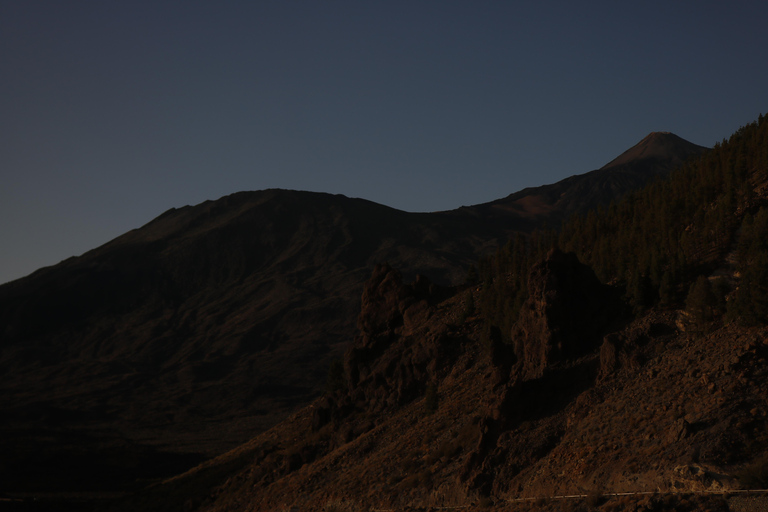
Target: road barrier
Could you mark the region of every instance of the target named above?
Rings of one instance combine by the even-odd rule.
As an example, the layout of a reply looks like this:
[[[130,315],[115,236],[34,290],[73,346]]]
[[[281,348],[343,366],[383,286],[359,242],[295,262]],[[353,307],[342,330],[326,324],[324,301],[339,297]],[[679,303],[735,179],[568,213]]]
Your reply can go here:
[[[742,494],[746,495],[755,494],[768,494],[768,489],[752,489],[748,490],[721,490],[699,491],[647,491],[625,492],[602,492],[597,495],[604,497],[640,496],[643,495],[679,495],[702,494],[714,494],[727,495]],[[512,503],[529,501],[550,500],[581,499],[585,499],[591,495],[588,494],[572,494],[568,495],[563,495],[498,499],[496,503],[503,502]],[[476,506],[476,504],[468,505],[446,506],[442,507],[429,506],[430,510],[453,510],[464,509]],[[395,509],[370,509],[374,512],[396,512],[401,509],[393,508]]]

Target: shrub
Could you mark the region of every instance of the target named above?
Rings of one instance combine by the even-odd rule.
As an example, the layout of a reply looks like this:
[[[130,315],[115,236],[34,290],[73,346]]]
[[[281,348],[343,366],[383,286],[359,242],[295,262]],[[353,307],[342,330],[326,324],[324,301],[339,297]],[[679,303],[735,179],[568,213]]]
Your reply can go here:
[[[709,280],[704,276],[699,276],[697,280],[691,286],[686,301],[686,311],[690,316],[692,324],[699,330],[703,330],[708,323],[713,320],[713,310],[717,303],[717,300],[713,292]]]
[[[466,294],[466,298],[463,311],[460,317],[460,323],[464,323],[468,318],[476,314],[476,307],[473,293],[472,289],[469,289]]]
[[[337,391],[342,390],[347,386],[344,366],[342,361],[337,359],[332,362],[329,368],[326,384],[326,390],[330,395]]]
[[[603,493],[599,491],[591,491],[586,498],[586,502],[589,507],[596,508],[603,504],[605,500]]]
[[[438,390],[437,385],[432,382],[427,385],[425,396],[425,410],[427,414],[431,414],[437,411],[439,399]]]
[[[746,467],[736,475],[742,488],[747,489],[763,489],[768,488],[768,455],[763,455],[762,457]]]

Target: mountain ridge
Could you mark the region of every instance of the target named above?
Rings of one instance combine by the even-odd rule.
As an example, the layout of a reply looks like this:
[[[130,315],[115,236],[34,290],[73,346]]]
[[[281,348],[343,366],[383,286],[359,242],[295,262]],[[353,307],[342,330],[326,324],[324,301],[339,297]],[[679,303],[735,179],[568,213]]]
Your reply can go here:
[[[177,467],[181,460],[206,458],[225,451],[269,427],[318,395],[330,363],[341,356],[353,337],[362,287],[375,264],[387,260],[410,280],[421,274],[442,285],[459,284],[480,255],[492,252],[516,232],[534,229],[540,220],[474,207],[435,213],[408,213],[369,201],[337,195],[275,189],[237,193],[197,205],[168,210],[152,221],[80,256],[0,287],[0,366],[5,370],[2,382],[6,464],[3,470],[5,485],[54,485],[65,471],[78,485],[130,487],[144,470],[120,467],[120,476],[109,480],[114,449],[125,457]],[[56,463],[41,477],[34,457],[68,457],[80,449],[91,468],[78,477],[82,462]],[[53,441],[35,444],[34,431]],[[92,476],[94,471],[106,475],[104,482]]]
[[[768,501],[764,496],[736,495],[739,489],[763,489],[768,460],[768,292],[763,285],[768,274],[768,144],[768,119],[762,117],[706,156],[606,211],[573,220],[559,235],[520,237],[480,263],[479,275],[467,285],[444,289],[422,277],[410,282],[389,265],[377,265],[365,286],[356,337],[345,358],[344,372],[326,394],[279,425],[226,454],[146,490],[113,510],[183,508],[202,512],[250,510],[426,510],[460,508],[470,510],[730,511],[763,509]]]
[[[708,148],[692,144],[671,132],[662,131],[650,133],[634,146],[600,168],[602,170],[618,167],[632,162],[638,163],[644,160],[661,158],[668,159],[672,157],[672,166],[678,166],[691,156],[695,156]]]
[[[557,228],[563,220],[576,213],[584,213],[599,206],[605,206],[629,192],[641,188],[653,180],[666,175],[672,170],[691,158],[703,154],[708,148],[691,143],[669,132],[652,132],[635,145],[599,169],[566,178],[553,184],[526,188],[500,199],[468,208],[491,218],[512,212],[528,220],[533,228],[546,224],[551,228]]]

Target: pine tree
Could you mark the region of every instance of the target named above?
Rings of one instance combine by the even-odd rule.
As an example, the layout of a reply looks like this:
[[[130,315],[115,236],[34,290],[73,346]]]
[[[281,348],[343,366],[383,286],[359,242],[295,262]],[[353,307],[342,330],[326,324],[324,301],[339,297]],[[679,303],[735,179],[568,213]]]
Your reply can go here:
[[[430,382],[426,387],[425,400],[425,411],[427,414],[431,414],[437,411],[439,403],[439,399],[438,388],[434,382]]]
[[[326,393],[332,394],[337,391],[342,390],[347,386],[344,365],[341,360],[334,360],[331,364],[329,368],[326,384]]]
[[[706,276],[699,276],[695,282],[691,286],[686,301],[686,311],[689,316],[691,324],[699,330],[703,330],[713,319],[713,309],[717,302],[710,283]]]
[[[734,299],[728,303],[728,315],[730,319],[737,321],[741,324],[747,326],[764,325],[768,324],[768,254],[762,253],[752,258],[751,263],[743,273],[737,290]]]
[[[670,306],[674,303],[675,299],[674,289],[672,277],[670,271],[665,271],[661,277],[658,294],[659,296],[659,304],[664,307]]]

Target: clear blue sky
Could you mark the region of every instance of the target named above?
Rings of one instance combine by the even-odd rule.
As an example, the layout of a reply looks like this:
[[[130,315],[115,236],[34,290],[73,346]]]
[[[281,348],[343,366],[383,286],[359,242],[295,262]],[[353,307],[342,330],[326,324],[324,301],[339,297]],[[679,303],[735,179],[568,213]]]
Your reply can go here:
[[[541,185],[600,167],[653,131],[671,131],[697,144],[711,146],[768,109],[768,1],[573,2],[368,0],[195,1],[0,0],[0,283],[100,245],[169,209],[236,192],[274,187],[340,193],[411,211],[436,211],[489,201],[529,186]]]

